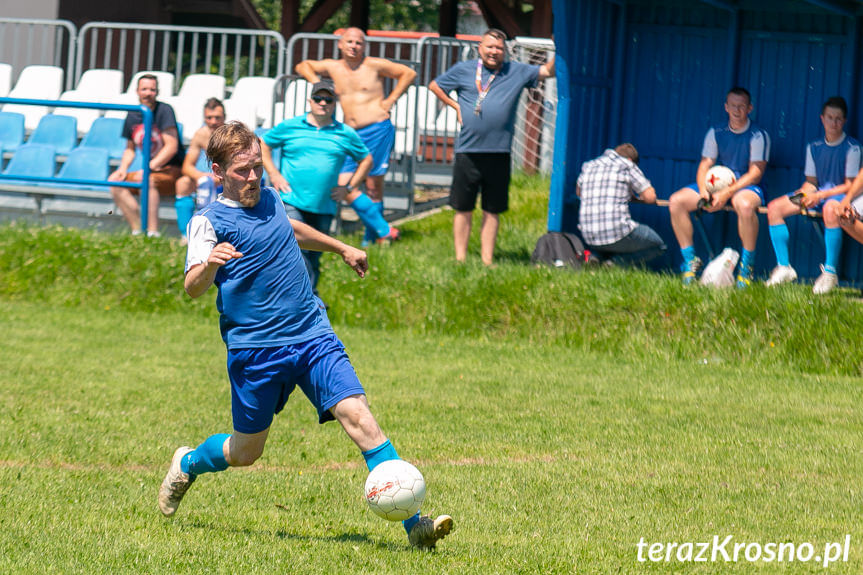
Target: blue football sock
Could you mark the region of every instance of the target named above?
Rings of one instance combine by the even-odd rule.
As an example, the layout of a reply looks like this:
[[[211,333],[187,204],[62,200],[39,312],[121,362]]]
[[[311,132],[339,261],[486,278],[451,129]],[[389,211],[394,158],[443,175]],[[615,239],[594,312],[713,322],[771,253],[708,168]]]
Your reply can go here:
[[[362,452],[362,454],[370,471],[383,462],[396,459],[400,459],[394,447],[388,438],[384,443],[368,451]],[[415,524],[419,521],[420,514],[419,511],[415,515],[403,521],[403,525],[408,535]]]
[[[180,232],[184,237],[187,232],[187,226],[192,217],[193,217],[196,205],[194,196],[186,196],[184,197],[176,197],[175,202],[175,206],[177,218],[177,224]]]
[[[379,237],[374,228],[370,226],[366,226],[365,229],[363,240],[366,243],[372,243],[376,241]],[[383,217],[383,202],[374,202],[374,209]]]
[[[394,447],[388,438],[385,442],[370,450],[363,452],[362,453],[370,472],[381,463],[391,460],[400,459]]]
[[[783,223],[769,226],[769,233],[776,257],[778,266],[790,266],[790,261],[788,245],[789,241],[789,232],[787,224]]]
[[[681,252],[683,259],[682,271],[689,271],[689,264],[696,256],[694,245],[685,248],[681,248]]]
[[[182,458],[180,467],[183,472],[195,476],[205,473],[222,471],[230,467],[224,456],[223,448],[225,441],[231,436],[228,434],[217,434],[209,437],[193,451]]]
[[[826,272],[837,274],[838,266],[842,243],[842,229],[838,227],[834,228],[826,228],[824,234],[826,255],[824,268]]]
[[[743,248],[741,256],[741,263],[740,261],[741,270],[745,270],[750,268],[753,266],[755,257],[755,252],[744,249]]]
[[[390,232],[390,227],[382,215],[382,211],[378,212],[374,202],[365,194],[361,193],[351,204],[351,206],[366,226],[372,227],[377,235],[382,238],[388,236]]]

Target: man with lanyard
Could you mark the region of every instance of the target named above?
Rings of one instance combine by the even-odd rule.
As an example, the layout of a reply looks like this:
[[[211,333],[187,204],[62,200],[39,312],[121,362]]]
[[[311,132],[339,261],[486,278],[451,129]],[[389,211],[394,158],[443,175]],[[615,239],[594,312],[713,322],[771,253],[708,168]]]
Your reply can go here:
[[[772,286],[797,280],[797,273],[790,264],[789,245],[789,232],[785,218],[807,211],[822,212],[824,221],[825,261],[822,267],[822,273],[816,281],[813,290],[815,294],[826,294],[838,285],[838,268],[842,242],[842,229],[837,209],[860,169],[861,151],[859,142],[845,134],[844,130],[847,114],[847,104],[844,98],[835,95],[824,103],[820,117],[824,131],[824,137],[806,145],[805,180],[799,189],[787,195],[776,198],[769,203],[767,209],[770,236],[777,259],[777,265],[765,285]]]
[[[555,74],[554,59],[540,66],[505,61],[505,35],[501,30],[491,29],[484,34],[478,47],[479,59],[459,63],[431,82],[429,89],[443,102],[455,110],[461,128],[455,148],[456,152],[450,203],[455,211],[453,231],[456,261],[462,262],[466,259],[476,195],[480,194],[483,216],[481,227],[481,255],[484,265],[492,265],[499,224],[499,215],[508,209],[508,192],[511,164],[510,156],[517,102],[523,88],[535,86],[539,82]],[[452,99],[448,93],[453,90],[457,92],[457,100]]]

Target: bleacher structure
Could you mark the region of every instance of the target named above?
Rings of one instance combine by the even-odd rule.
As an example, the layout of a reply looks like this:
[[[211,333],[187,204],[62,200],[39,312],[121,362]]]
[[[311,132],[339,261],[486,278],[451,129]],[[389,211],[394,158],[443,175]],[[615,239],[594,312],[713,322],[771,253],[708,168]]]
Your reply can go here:
[[[261,133],[280,121],[306,112],[310,84],[290,72],[301,59],[338,57],[337,36],[326,34],[296,34],[287,44],[277,32],[230,29],[108,23],[88,23],[79,32],[67,21],[0,19],[0,34],[32,39],[11,55],[0,45],[0,98],[63,102],[54,106],[3,101],[0,113],[0,168],[4,175],[16,175],[20,161],[44,161],[37,172],[47,178],[65,178],[66,183],[0,180],[0,220],[34,214],[39,220],[112,227],[123,225],[107,186],[68,184],[78,178],[105,180],[117,164],[127,143],[119,136],[127,110],[102,105],[138,106],[137,79],[145,73],[158,77],[160,99],[174,108],[184,145],[203,123],[203,104],[210,96],[224,100],[227,120],[240,120]],[[476,57],[476,41],[430,37],[410,39],[369,36],[368,54],[403,63],[418,71],[417,81],[393,106],[392,119],[398,133],[386,183],[385,207],[390,218],[414,211],[414,188],[418,184],[449,186],[454,145],[459,128],[454,110],[442,105],[427,88],[430,81],[460,60]],[[534,116],[520,115],[513,160],[517,169],[549,171],[553,136],[554,83],[546,81],[542,87],[526,92],[523,109]],[[510,43],[511,58],[536,64],[545,61],[554,46],[529,40]],[[164,198],[159,217],[168,232],[175,217],[172,198]],[[39,160],[33,160],[33,146],[42,146]],[[75,101],[91,107],[69,107]],[[53,149],[50,161],[44,147]]]

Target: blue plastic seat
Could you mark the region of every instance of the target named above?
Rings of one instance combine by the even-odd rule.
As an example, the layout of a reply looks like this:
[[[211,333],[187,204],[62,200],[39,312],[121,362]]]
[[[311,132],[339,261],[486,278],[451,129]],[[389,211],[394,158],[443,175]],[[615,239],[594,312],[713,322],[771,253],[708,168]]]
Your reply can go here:
[[[89,147],[102,148],[108,151],[109,158],[120,158],[127,145],[127,140],[121,136],[124,120],[119,118],[111,118],[103,117],[95,120],[92,125],[90,130],[84,137],[80,145],[82,147]]]
[[[42,117],[37,127],[28,139],[28,143],[33,144],[40,144],[53,146],[57,154],[68,154],[75,146],[77,142],[77,118],[69,116],[49,114]]]
[[[24,115],[16,112],[4,112],[0,111],[0,148],[7,152],[16,150],[23,142],[25,133]]]
[[[59,178],[87,180],[107,180],[109,173],[109,158],[107,150],[101,148],[83,147],[74,148],[69,154],[58,175]],[[82,184],[50,183],[47,186],[77,189],[100,190],[108,191],[108,187]]]
[[[55,149],[48,145],[26,143],[19,147],[3,172],[4,176],[26,176],[50,178],[54,176],[55,166]],[[16,180],[0,180],[0,184],[7,183],[19,185],[41,186],[45,184],[39,182]]]

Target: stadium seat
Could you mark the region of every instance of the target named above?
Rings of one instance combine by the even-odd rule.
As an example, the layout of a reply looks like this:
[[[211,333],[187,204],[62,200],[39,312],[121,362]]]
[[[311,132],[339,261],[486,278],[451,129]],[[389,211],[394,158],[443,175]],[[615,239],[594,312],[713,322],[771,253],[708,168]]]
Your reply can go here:
[[[7,176],[28,176],[50,178],[54,176],[55,166],[55,151],[53,147],[48,145],[27,143],[20,146],[3,172]],[[17,185],[28,185],[39,186],[38,182],[15,180],[0,180],[0,184],[4,183],[11,183]]]
[[[199,101],[202,109],[205,101],[209,98],[214,97],[223,100],[225,97],[225,91],[226,81],[223,76],[214,74],[192,74],[187,76],[177,94],[179,98],[185,101]]]
[[[109,158],[120,158],[127,145],[127,141],[121,136],[124,120],[117,118],[111,118],[103,117],[95,120],[91,128],[87,133],[81,142],[80,147],[97,148],[101,148],[107,151]]]
[[[60,116],[69,116],[77,119],[77,133],[78,137],[83,137],[90,129],[94,121],[102,115],[103,111],[99,109],[58,107],[54,109],[54,114]],[[104,99],[98,95],[74,90],[64,92],[60,97],[60,101],[68,101],[102,103]]]
[[[85,94],[100,95],[103,99],[110,96],[117,96],[122,92],[123,76],[123,72],[119,70],[109,69],[91,69],[84,72],[79,80],[75,91]]]
[[[254,76],[240,78],[234,87],[230,97],[225,100],[226,112],[230,119],[237,119],[245,123],[252,128],[262,125],[269,128],[272,124],[272,110],[274,79],[266,77]],[[229,117],[233,111],[234,117]],[[247,119],[254,121],[251,124]]]
[[[8,97],[26,99],[55,100],[59,99],[63,85],[63,69],[59,67],[33,65],[23,69],[13,89],[9,92]],[[5,111],[22,113],[25,117],[25,127],[29,132],[36,128],[42,116],[50,112],[48,107],[16,104],[7,104],[2,108]]]
[[[87,180],[107,180],[109,173],[109,159],[107,149],[88,147],[81,146],[71,151],[57,176],[61,178]],[[108,193],[108,187],[80,184],[56,183],[48,183],[47,186],[80,189],[104,190]]]
[[[137,86],[138,78],[143,75],[148,74],[152,75],[156,77],[159,90],[159,99],[170,97],[174,95],[175,78],[173,74],[169,72],[155,71],[141,71],[134,75],[129,84],[125,93],[137,96]],[[137,104],[137,97],[135,101]]]
[[[52,146],[57,154],[65,155],[69,153],[75,146],[77,142],[77,131],[76,126],[77,122],[75,117],[51,114],[48,114],[41,119],[37,127],[33,132],[27,142],[29,144],[40,144]]]
[[[139,99],[136,93],[128,94],[130,93],[125,93],[106,99],[105,98],[105,103],[126,105],[139,105]],[[104,117],[108,118],[125,120],[128,113],[127,111],[117,110],[105,110]],[[160,101],[163,98],[159,97]]]
[[[12,84],[12,67],[10,64],[0,63],[0,97],[6,97],[11,90]]]
[[[14,151],[23,143],[25,132],[25,119],[24,115],[19,113],[2,111],[0,114],[0,147],[6,152]]]
[[[198,128],[203,127],[203,109],[204,101],[190,100],[175,96],[175,97],[160,99],[165,103],[170,105],[174,111],[180,134],[180,139],[184,145],[188,145]],[[179,125],[182,125],[182,130]]]

